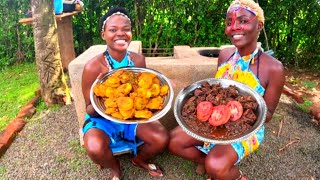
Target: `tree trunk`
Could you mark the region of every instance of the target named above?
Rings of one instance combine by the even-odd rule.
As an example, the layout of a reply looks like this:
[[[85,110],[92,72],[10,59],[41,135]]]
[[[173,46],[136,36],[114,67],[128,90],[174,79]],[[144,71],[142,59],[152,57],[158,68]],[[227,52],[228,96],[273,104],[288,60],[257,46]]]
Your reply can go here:
[[[32,0],[31,4],[33,20],[33,27],[35,47],[36,62],[40,81],[41,94],[43,99],[47,106],[51,106],[54,104],[59,104],[70,103],[70,95],[69,90],[64,77],[64,74],[61,60],[60,51],[58,40],[57,27],[56,21],[54,16],[53,5],[53,0]]]

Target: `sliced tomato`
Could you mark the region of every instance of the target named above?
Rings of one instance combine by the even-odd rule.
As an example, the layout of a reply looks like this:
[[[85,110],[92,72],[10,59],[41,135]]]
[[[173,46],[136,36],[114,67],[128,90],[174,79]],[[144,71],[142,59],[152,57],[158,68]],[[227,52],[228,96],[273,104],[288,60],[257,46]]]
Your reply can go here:
[[[213,106],[211,102],[207,101],[202,101],[204,102],[200,102],[197,106],[197,116],[198,120],[204,122],[208,120],[212,113]]]
[[[231,114],[230,113],[230,109],[225,105],[217,105],[219,106],[214,106],[213,109],[212,113],[209,119],[209,123],[213,126],[219,126],[224,124],[228,122],[229,119]]]
[[[236,101],[229,101],[227,104],[228,108],[229,107],[231,115],[230,118],[231,121],[235,121],[239,119],[240,119],[241,115],[242,117],[243,111],[243,107],[240,102]]]

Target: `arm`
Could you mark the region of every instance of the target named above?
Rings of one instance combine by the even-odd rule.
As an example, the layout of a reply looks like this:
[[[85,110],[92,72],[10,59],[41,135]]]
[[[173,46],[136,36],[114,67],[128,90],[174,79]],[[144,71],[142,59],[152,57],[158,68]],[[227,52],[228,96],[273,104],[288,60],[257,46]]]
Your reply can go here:
[[[95,61],[90,61],[85,65],[84,70],[82,76],[82,92],[84,97],[86,109],[86,111],[91,117],[95,117],[99,115],[98,114],[94,109],[91,103],[90,98],[90,90],[92,85],[99,75],[100,74],[101,74],[100,64]]]
[[[268,109],[267,112],[266,122],[269,122],[272,118],[274,112],[278,104],[285,83],[285,79],[284,70],[282,63],[277,60],[273,59],[270,61],[273,61],[272,64],[270,62],[270,70],[267,72],[269,76],[268,81],[266,88],[265,94],[264,95],[264,99],[266,103]]]

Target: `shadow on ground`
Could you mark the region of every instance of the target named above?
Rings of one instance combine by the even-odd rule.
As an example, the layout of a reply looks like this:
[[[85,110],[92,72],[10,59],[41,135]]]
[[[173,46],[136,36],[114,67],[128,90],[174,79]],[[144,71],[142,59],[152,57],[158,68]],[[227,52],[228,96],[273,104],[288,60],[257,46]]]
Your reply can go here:
[[[18,136],[15,141],[0,160],[0,179],[108,179],[109,173],[108,169],[99,170],[87,157],[83,148],[79,145],[78,126],[75,110],[73,104],[62,108],[56,112],[44,112],[33,117]],[[266,127],[266,136],[265,141],[259,150],[248,158],[242,161],[239,167],[249,179],[320,179],[320,128],[311,123],[311,116],[299,110],[292,100],[282,95],[281,100],[273,119]],[[144,171],[130,165],[130,155],[125,155],[119,156],[123,169],[123,179],[188,179],[192,180],[197,179],[204,179],[204,176],[199,176],[194,173],[195,165],[192,163],[171,155],[167,151],[156,157],[153,161],[159,164],[165,170],[165,176],[162,178],[152,178]],[[281,122],[282,126],[279,136],[278,135]]]

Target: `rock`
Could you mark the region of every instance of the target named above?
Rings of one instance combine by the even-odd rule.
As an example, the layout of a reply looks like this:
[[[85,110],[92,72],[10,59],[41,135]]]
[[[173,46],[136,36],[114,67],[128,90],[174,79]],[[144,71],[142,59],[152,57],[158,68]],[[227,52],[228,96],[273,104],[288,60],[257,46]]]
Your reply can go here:
[[[19,112],[17,116],[17,118],[21,118],[30,117],[36,112],[36,110],[35,106],[37,105],[39,98],[39,96],[37,96],[33,98],[19,111]]]
[[[283,93],[287,95],[288,96],[292,97],[296,102],[301,104],[302,103],[304,102],[302,95],[302,93],[298,92],[295,91],[291,89],[287,86],[285,85],[283,89]]]
[[[316,120],[320,120],[320,109],[319,108],[311,107],[310,109],[310,113],[313,115]]]
[[[0,135],[0,156],[4,153],[11,144],[14,139],[15,135],[22,130],[22,129],[26,123],[22,118],[16,118],[16,119],[12,121]]]

